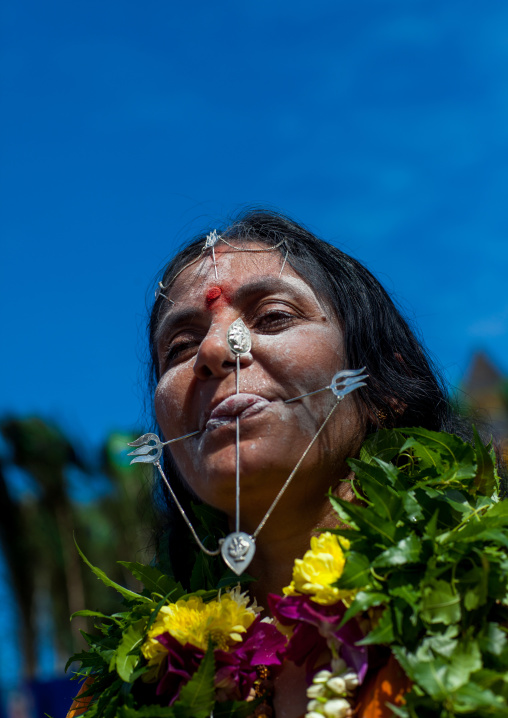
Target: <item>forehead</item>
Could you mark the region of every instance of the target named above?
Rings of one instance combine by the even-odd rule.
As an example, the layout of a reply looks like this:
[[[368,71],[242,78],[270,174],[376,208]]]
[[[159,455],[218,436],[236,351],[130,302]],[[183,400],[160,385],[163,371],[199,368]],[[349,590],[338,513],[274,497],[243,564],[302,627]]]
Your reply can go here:
[[[190,266],[181,273],[170,288],[167,295],[175,304],[193,302],[201,302],[212,295],[220,293],[221,297],[233,300],[235,293],[244,288],[260,284],[255,280],[267,279],[264,283],[266,290],[287,287],[288,291],[292,288],[315,298],[315,294],[305,280],[296,273],[288,263],[284,263],[284,258],[278,250],[248,251],[250,245],[246,244],[245,249],[237,250],[227,247],[215,248],[215,268],[212,254],[210,250],[194,264]],[[258,244],[255,249],[260,249]]]

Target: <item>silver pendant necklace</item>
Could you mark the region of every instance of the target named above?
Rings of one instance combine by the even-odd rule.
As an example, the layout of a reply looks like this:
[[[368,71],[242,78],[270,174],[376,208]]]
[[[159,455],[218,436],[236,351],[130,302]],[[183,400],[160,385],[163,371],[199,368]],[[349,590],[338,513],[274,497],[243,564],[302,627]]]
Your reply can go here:
[[[128,455],[135,455],[130,464],[138,462],[152,463],[156,466],[176,505],[199,547],[206,555],[215,556],[220,553],[225,564],[238,576],[245,572],[253,559],[256,548],[255,543],[258,536],[289,486],[300,466],[325,427],[340,401],[348,394],[366,384],[362,380],[369,376],[362,374],[365,368],[355,370],[342,370],[335,374],[330,384],[314,391],[286,400],[287,404],[329,389],[336,396],[336,401],[288,477],[252,535],[240,530],[240,418],[236,415],[235,531],[219,541],[219,548],[211,550],[204,546],[173,490],[161,466],[160,459],[163,446],[192,437],[201,431],[195,431],[162,443],[158,436],[152,433],[145,434],[128,445],[138,447]],[[240,358],[250,352],[252,346],[250,332],[240,317],[232,323],[228,329],[227,336],[228,345],[236,360],[236,395],[239,395]]]

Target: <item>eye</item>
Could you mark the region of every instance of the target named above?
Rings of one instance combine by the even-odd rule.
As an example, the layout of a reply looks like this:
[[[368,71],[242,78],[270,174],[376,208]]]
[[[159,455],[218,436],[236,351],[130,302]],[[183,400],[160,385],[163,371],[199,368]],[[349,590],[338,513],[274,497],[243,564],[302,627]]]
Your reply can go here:
[[[258,316],[254,322],[254,328],[259,332],[268,334],[280,332],[294,324],[298,317],[288,309],[274,308],[263,312]]]
[[[163,350],[161,358],[163,367],[167,368],[194,355],[201,341],[196,338],[185,338],[171,342],[167,348]]]

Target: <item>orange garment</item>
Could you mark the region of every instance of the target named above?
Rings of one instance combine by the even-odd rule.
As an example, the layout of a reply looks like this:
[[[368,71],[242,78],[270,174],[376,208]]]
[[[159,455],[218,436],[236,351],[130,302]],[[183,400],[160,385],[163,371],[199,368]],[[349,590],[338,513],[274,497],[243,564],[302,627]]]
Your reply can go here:
[[[393,712],[385,705],[389,703],[399,706],[404,704],[404,696],[410,689],[412,684],[394,657],[390,656],[388,661],[365,685],[361,690],[359,702],[355,710],[355,715],[359,718],[391,718]]]
[[[68,713],[66,718],[76,718],[86,712],[89,706],[92,696],[87,696],[80,699],[80,695],[88,689],[91,685],[93,681],[90,677],[83,684],[80,689],[78,694],[74,700]]]

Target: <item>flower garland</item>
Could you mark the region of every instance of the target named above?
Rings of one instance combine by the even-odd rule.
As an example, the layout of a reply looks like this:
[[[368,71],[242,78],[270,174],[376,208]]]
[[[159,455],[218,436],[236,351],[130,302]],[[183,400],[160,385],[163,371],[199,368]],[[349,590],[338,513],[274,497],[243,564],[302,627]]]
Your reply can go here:
[[[122,562],[145,586],[139,594],[115,584],[83,557],[97,577],[121,593],[126,609],[109,617],[91,610],[76,613],[100,619],[100,635],[84,634],[89,648],[69,660],[82,662],[76,678],[92,677],[80,699],[88,700],[86,718],[233,718],[269,714],[269,671],[276,673],[286,660],[305,667],[307,678],[307,718],[347,718],[359,704],[365,709],[371,678],[390,658],[406,675],[404,699],[390,704],[392,715],[410,718],[469,716],[502,718],[508,714],[508,502],[502,502],[492,452],[476,435],[474,448],[453,435],[414,428],[382,431],[366,440],[359,459],[350,459],[359,503],[350,503],[329,495],[343,527],[314,536],[304,557],[295,561],[292,580],[281,596],[268,596],[272,620],[261,620],[260,610],[229,574],[221,577],[215,589],[199,588],[187,594],[180,584],[153,566]]]

